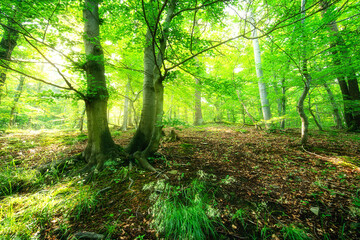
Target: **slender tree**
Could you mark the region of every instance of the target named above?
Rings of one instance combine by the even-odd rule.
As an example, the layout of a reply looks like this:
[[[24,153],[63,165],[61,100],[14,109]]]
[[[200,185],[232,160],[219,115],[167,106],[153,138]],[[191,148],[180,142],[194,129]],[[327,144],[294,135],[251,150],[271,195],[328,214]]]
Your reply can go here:
[[[306,26],[305,28],[306,6],[306,0],[301,0],[301,14],[302,18],[301,23],[301,31],[303,32],[302,37],[302,44],[303,42],[302,50],[301,69],[304,85],[304,87],[300,97],[297,104],[297,110],[299,114],[301,121],[301,143],[302,145],[306,145],[308,138],[308,131],[309,123],[308,118],[306,115],[304,107],[304,102],[309,92],[310,88],[310,84],[312,80],[311,76],[309,73],[308,68],[307,51],[306,47],[307,43],[306,35],[304,33]]]
[[[259,41],[257,33],[256,24],[256,23],[255,19],[251,11],[251,17],[250,15],[251,23],[251,27],[252,31],[254,56],[255,62],[256,74],[258,78],[258,84],[260,96],[262,112],[266,127],[270,129],[270,125],[269,121],[271,118],[271,114],[270,105],[268,97],[267,88],[263,78],[263,72],[261,64],[261,55]]]

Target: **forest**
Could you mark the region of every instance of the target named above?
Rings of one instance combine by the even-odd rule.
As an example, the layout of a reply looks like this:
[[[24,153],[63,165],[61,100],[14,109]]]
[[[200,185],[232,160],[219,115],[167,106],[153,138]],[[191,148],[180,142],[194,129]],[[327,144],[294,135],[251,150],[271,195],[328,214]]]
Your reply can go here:
[[[0,0],[0,240],[21,239],[254,239],[292,240],[313,239],[360,239],[360,2],[354,0],[29,0]]]

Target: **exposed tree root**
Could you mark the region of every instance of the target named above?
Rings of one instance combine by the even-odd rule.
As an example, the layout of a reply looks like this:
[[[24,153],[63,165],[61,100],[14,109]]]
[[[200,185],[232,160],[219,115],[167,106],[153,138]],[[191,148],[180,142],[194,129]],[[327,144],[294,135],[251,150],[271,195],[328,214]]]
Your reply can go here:
[[[135,152],[133,155],[138,162],[141,167],[145,169],[150,171],[157,172],[157,171],[147,160],[147,158],[145,154],[143,153],[145,152],[141,152],[137,151],[139,152]]]
[[[90,152],[86,150],[82,153],[83,156],[87,164],[79,171],[75,174],[85,175],[85,183],[88,183],[92,181],[95,177],[95,175],[103,170],[105,162],[111,159],[114,160],[119,159],[124,160],[125,164],[129,161],[130,157],[124,150],[121,146],[117,145],[114,145],[114,147],[109,149],[106,153],[105,151],[99,152]]]
[[[68,158],[66,158],[54,161],[44,164],[38,167],[37,166],[37,170],[41,173],[39,174],[43,174],[52,169],[64,169],[70,161],[77,162],[84,160],[84,159],[81,154],[77,154]]]

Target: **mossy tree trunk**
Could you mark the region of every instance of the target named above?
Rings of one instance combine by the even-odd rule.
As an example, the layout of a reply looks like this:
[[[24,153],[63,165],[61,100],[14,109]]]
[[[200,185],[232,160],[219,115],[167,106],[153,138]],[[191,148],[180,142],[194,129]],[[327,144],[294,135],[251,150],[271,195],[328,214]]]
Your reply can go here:
[[[2,61],[6,60],[10,60],[11,58],[12,53],[17,44],[17,41],[19,37],[19,33],[16,29],[17,24],[12,18],[8,18],[7,26],[3,26],[3,33],[2,38],[0,42],[0,60]],[[6,81],[6,70],[4,69],[0,69],[0,103],[1,101],[2,89]]]
[[[85,50],[87,61],[85,66],[87,81],[87,96],[85,100],[87,118],[88,136],[88,143],[83,155],[88,164],[83,171],[87,171],[96,166],[96,169],[101,170],[110,153],[115,150],[116,146],[111,136],[108,125],[107,112],[107,107],[108,95],[105,78],[104,58],[102,48],[100,42],[98,0],[85,0],[83,14],[85,25],[85,31],[84,38]]]

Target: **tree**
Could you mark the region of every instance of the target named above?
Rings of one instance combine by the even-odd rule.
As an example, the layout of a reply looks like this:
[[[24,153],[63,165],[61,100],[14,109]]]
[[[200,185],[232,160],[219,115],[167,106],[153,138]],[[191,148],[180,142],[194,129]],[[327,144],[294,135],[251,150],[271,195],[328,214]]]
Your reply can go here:
[[[328,15],[332,13],[331,5],[329,7],[329,2],[325,0],[321,1],[321,6],[323,10],[323,16],[327,21],[330,17],[330,21],[328,23],[329,30],[333,32],[330,45],[331,45],[333,58],[333,65],[338,68],[336,73],[344,101],[345,119],[347,127],[352,130],[356,130],[360,129],[360,103],[359,105],[360,95],[359,86],[358,84],[356,72],[351,61],[351,57],[347,46],[340,31],[339,30],[336,22],[333,18]]]
[[[301,70],[304,84],[304,88],[302,93],[298,101],[297,108],[297,110],[301,119],[301,143],[302,145],[306,145],[308,138],[308,133],[309,123],[308,118],[305,113],[304,106],[304,102],[309,92],[310,88],[310,84],[312,80],[311,76],[309,73],[308,68],[307,51],[306,46],[308,43],[307,38],[305,34],[303,34],[302,37],[303,46],[302,49],[302,59]],[[301,13],[302,18],[301,23],[301,29],[304,33],[305,32],[306,26],[305,27],[306,5],[306,0],[301,0]]]
[[[98,2],[98,0],[85,0],[83,13],[84,21],[84,42],[86,58],[85,68],[87,83],[87,95],[85,100],[86,108],[88,132],[88,143],[84,152],[84,156],[88,164],[84,170],[87,171],[96,165],[96,169],[101,170],[110,153],[115,151],[116,153],[117,148],[111,136],[108,125],[107,114],[108,91],[106,86],[104,60],[103,51],[100,42],[100,32],[99,28],[100,24]]]
[[[253,41],[253,45],[254,55],[255,62],[256,74],[258,78],[258,84],[260,96],[262,110],[264,121],[265,119],[265,124],[267,128],[270,128],[270,125],[268,121],[271,119],[271,113],[269,101],[268,99],[266,85],[263,80],[263,71],[261,65],[261,55],[258,37],[257,34],[256,26],[255,22],[256,22],[252,12],[250,17]]]
[[[7,21],[7,25],[5,25],[1,24],[2,27],[4,31],[2,38],[0,42],[0,60],[3,61],[9,61],[11,58],[12,53],[17,44],[17,41],[19,37],[19,34],[17,28],[17,24],[13,18],[8,16]],[[2,87],[4,86],[6,79],[6,70],[4,69],[0,69],[0,101],[1,103]],[[15,12],[14,16],[16,14],[16,10]]]

